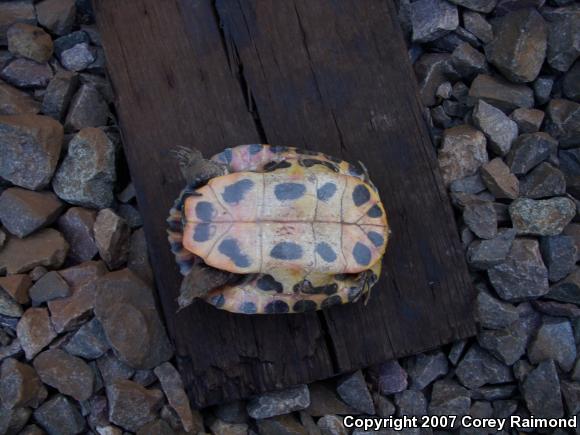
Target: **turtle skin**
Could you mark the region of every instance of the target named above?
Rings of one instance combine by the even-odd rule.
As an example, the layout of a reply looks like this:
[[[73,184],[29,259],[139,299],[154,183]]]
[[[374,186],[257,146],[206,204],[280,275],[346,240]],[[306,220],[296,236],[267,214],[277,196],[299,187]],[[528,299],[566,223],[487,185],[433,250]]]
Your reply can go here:
[[[212,161],[226,165],[227,173],[209,180],[204,185],[185,188],[169,213],[169,240],[182,274],[188,273],[196,257],[211,267],[237,274],[236,282],[212,290],[203,299],[218,308],[237,313],[250,314],[297,313],[321,309],[334,305],[358,301],[378,280],[389,234],[387,217],[377,191],[364,170],[352,164],[320,153],[288,147],[253,144],[229,148],[212,157]]]

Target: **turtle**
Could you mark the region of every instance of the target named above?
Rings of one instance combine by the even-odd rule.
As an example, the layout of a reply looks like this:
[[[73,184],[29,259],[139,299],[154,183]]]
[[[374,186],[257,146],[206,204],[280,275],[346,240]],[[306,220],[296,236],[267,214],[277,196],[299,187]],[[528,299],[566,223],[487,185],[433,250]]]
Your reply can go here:
[[[168,220],[168,239],[183,278],[179,305],[183,308],[199,297],[219,309],[242,314],[277,314],[309,312],[366,298],[378,279],[390,232],[386,213],[376,188],[369,178],[366,168],[318,152],[291,147],[262,144],[248,144],[228,148],[206,160],[197,149],[180,148],[176,152],[182,173],[188,183],[171,208]]]

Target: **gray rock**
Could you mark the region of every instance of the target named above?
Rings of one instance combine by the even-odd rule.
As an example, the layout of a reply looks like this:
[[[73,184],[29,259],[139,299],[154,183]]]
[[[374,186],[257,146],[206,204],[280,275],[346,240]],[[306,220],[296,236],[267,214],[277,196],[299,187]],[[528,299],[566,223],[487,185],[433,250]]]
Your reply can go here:
[[[161,419],[157,419],[150,422],[139,428],[136,433],[138,435],[171,435],[175,434],[175,433],[168,423]],[[121,433],[120,429],[118,433]]]
[[[508,418],[512,415],[514,415],[518,407],[518,400],[497,400],[492,403],[495,418]]]
[[[412,358],[407,368],[407,372],[411,380],[410,389],[415,390],[422,390],[437,379],[447,374],[449,370],[449,366],[447,358],[441,350],[431,353],[423,353]]]
[[[442,104],[443,110],[444,108],[445,113],[454,118],[460,118],[464,119],[469,111],[469,107],[465,101],[459,101],[445,100]]]
[[[216,405],[213,409],[214,414],[220,419],[228,423],[245,423],[248,421],[249,417],[247,413],[245,401],[239,400],[235,401],[229,402],[222,404]],[[313,402],[313,389],[314,388],[310,388],[311,400],[311,406]],[[312,387],[317,384],[311,384]]]
[[[536,200],[525,198],[521,198],[516,200],[510,205],[509,210],[513,225],[518,234],[525,234],[547,236],[557,235],[561,233],[566,225],[572,220],[576,213],[576,205],[571,199],[561,197],[542,200]]]
[[[304,412],[313,417],[318,417],[329,414],[346,415],[350,414],[354,415],[360,412],[349,406],[340,399],[336,391],[336,386],[334,382],[321,381],[309,384],[310,404]],[[248,420],[247,407],[243,404],[243,410],[235,411],[237,406],[242,406],[234,404],[234,411],[221,412],[224,417],[217,415],[223,420],[230,423],[243,423]],[[233,417],[229,415],[229,412],[233,413]]]
[[[479,131],[470,126],[465,124],[445,130],[443,136],[443,144],[438,153],[438,159],[444,181],[447,186],[455,180],[463,178],[475,174],[481,165],[487,163],[488,159],[485,136]]]
[[[55,388],[61,393],[72,397],[80,401],[86,400],[91,396],[93,391],[94,375],[92,369],[80,358],[70,355],[62,350],[54,348],[45,351],[38,355],[34,360],[33,364],[43,383]]]
[[[59,229],[71,247],[68,254],[71,259],[79,262],[83,262],[93,259],[98,252],[98,248],[95,241],[93,229],[97,215],[96,211],[79,207],[72,207],[64,214],[59,219],[57,223]]]
[[[510,117],[517,125],[520,133],[533,133],[538,132],[540,128],[544,118],[544,112],[538,109],[534,109],[518,108],[511,113]]]
[[[29,290],[32,285],[32,282],[28,275],[22,274],[18,274],[5,277],[0,277],[0,289],[4,290],[11,298],[19,304],[28,304],[30,300],[29,295]]]
[[[0,346],[0,361],[1,361],[7,358],[19,356],[22,352],[22,349],[18,337],[5,344]],[[11,321],[17,321],[18,319],[11,317],[7,317],[1,316],[1,324],[6,325],[6,320],[11,318]],[[15,324],[13,327],[15,328]]]
[[[70,142],[67,155],[58,170],[53,181],[53,186],[56,194],[67,202],[93,208],[106,208],[114,201],[113,191],[113,185],[116,179],[115,168],[115,149],[113,144],[102,130],[94,128],[85,128],[75,135]]]
[[[471,389],[478,388],[487,384],[499,384],[512,381],[513,377],[510,368],[506,365],[498,360],[475,343],[468,351],[457,367],[456,371],[456,375],[459,381],[466,387]]]
[[[27,359],[29,360],[33,358],[43,349],[51,343],[53,339],[57,336],[52,325],[46,308],[28,308],[19,321],[16,329],[17,335],[20,345],[24,351]]]
[[[244,435],[249,433],[249,429],[247,424],[232,424],[224,422],[218,419],[217,419],[210,424],[210,429],[213,434]]]
[[[510,384],[503,385],[483,387],[474,390],[470,390],[471,395],[472,399],[477,400],[485,400],[492,401],[506,399],[514,396],[518,389],[516,385]]]
[[[69,399],[61,395],[56,395],[39,407],[34,413],[34,418],[39,425],[51,435],[75,435],[81,433],[85,430],[85,421],[79,411]]]
[[[74,71],[76,72],[81,71],[89,67],[96,59],[96,55],[93,49],[86,42],[82,42],[62,51],[59,58],[64,68],[70,71]]]
[[[7,407],[0,405],[0,433],[11,434],[19,434],[26,424],[30,418],[31,412],[29,408],[17,408],[11,409]]]
[[[533,307],[539,312],[552,316],[559,317],[567,317],[573,319],[580,317],[580,308],[574,304],[568,303],[561,303],[553,301],[536,300],[532,302]]]
[[[360,370],[345,376],[338,381],[337,392],[344,402],[355,409],[365,414],[371,415],[375,415],[375,407],[364,377]]]
[[[392,402],[392,401],[381,395],[375,392],[372,396],[376,411],[376,415],[379,417],[388,417],[394,415],[396,411],[395,405]]]
[[[384,396],[400,392],[406,389],[408,385],[407,377],[407,373],[401,366],[397,360],[390,360],[376,366],[373,366],[370,370],[371,374],[376,380],[378,392]]]
[[[310,402],[309,390],[307,385],[301,385],[284,390],[265,393],[259,396],[253,398],[248,402],[247,409],[248,413],[252,418],[259,419],[267,418],[292,412],[305,409],[309,406]]]
[[[532,363],[538,363],[547,359],[554,360],[564,372],[570,371],[573,367],[576,356],[576,347],[572,327],[569,320],[561,318],[546,316],[536,335],[530,345],[528,352],[528,357]]]
[[[505,364],[509,366],[513,365],[525,352],[528,339],[527,331],[523,322],[517,321],[511,325],[503,329],[491,330],[486,330],[480,331],[477,337],[478,343],[482,348],[488,350],[494,356]]]
[[[497,236],[497,217],[495,209],[491,202],[482,202],[480,203],[474,203],[466,205],[463,212],[463,219],[465,223],[476,236],[485,239],[491,239]]]
[[[77,89],[79,81],[78,75],[72,72],[66,71],[58,71],[48,85],[44,94],[42,105],[42,112],[47,115],[52,117],[57,120],[62,121],[66,114],[71,100]]]
[[[320,429],[322,435],[348,435],[347,429],[345,427],[343,423],[343,419],[333,415],[328,415],[320,418],[317,422],[317,424]]]
[[[38,266],[44,266],[53,268],[57,268],[61,266],[65,260],[68,249],[68,244],[59,232],[50,228],[39,231],[23,239],[19,239],[14,237],[10,237],[3,248],[0,252],[0,271],[4,271],[9,274],[13,274],[27,272]]]
[[[474,175],[470,176],[460,179],[454,181],[450,184],[449,188],[451,192],[460,192],[474,194],[480,193],[486,189],[486,186],[483,182],[482,178],[479,173]]]
[[[520,183],[520,190],[523,197],[538,199],[554,196],[563,195],[566,193],[566,180],[564,174],[557,168],[546,162],[542,162],[522,179]]]
[[[469,414],[471,400],[469,391],[454,381],[445,379],[438,381],[434,384],[431,396],[431,400],[429,406],[429,415],[450,415],[463,416]]]
[[[94,227],[94,232],[95,242],[101,257],[110,269],[114,270],[119,268],[127,262],[129,250],[129,246],[130,230],[124,219],[121,218],[110,209],[102,209],[97,215]]]
[[[188,397],[185,392],[183,382],[180,375],[170,362],[166,362],[155,368],[154,372],[161,384],[169,403],[179,416],[182,424],[186,432],[191,432],[194,428],[194,420]]]
[[[571,416],[580,413],[580,383],[567,381],[561,381],[561,390],[564,401],[566,406],[567,414]]]
[[[3,405],[11,409],[18,407],[32,406],[36,407],[46,398],[48,394],[34,369],[29,365],[19,362],[13,358],[9,358],[2,363],[2,367],[0,381],[0,393]]]
[[[143,220],[141,215],[138,209],[130,204],[120,204],[116,211],[117,214],[126,221],[128,226],[132,229],[138,228],[143,226]]]
[[[135,370],[130,367],[117,358],[111,350],[97,360],[97,365],[99,372],[102,377],[105,386],[112,384],[115,380],[128,380],[135,374]]]
[[[558,9],[556,13],[545,16],[549,22],[548,29],[548,37],[547,60],[551,67],[562,72],[568,71],[580,54],[580,17],[580,13],[572,6]]]
[[[49,34],[39,27],[23,23],[16,23],[8,29],[7,35],[9,51],[16,57],[21,57],[29,59],[39,63],[47,62],[51,58],[53,51],[53,43]]]
[[[134,382],[126,380],[118,380],[107,386],[106,390],[109,407],[109,418],[111,422],[129,431],[136,431],[145,424],[155,419],[155,413],[161,405],[163,398],[163,393],[158,390],[148,390]]]
[[[23,312],[22,308],[19,303],[12,298],[9,294],[2,289],[0,289],[0,315],[11,317],[21,317]]]
[[[481,171],[481,177],[485,185],[496,198],[503,199],[515,199],[519,194],[520,187],[518,180],[501,158],[497,157],[482,166]]]
[[[12,116],[0,116],[0,154],[4,157],[0,162],[0,177],[18,186],[33,190],[41,189],[48,185],[56,168],[63,140],[63,128],[59,123],[48,117],[37,115],[16,115]]]
[[[436,39],[455,29],[459,24],[459,20],[457,7],[443,0],[420,0],[415,2],[411,3],[411,21],[413,32],[412,38],[414,42],[428,42]]]
[[[0,45],[7,45],[7,40],[6,36],[8,28],[16,22],[21,22],[31,24],[36,24],[36,20],[34,4],[31,0],[22,0],[18,1],[0,2]]]
[[[549,236],[541,238],[540,249],[545,263],[548,268],[550,281],[555,282],[563,279],[575,269],[575,265],[578,252],[574,240],[571,236],[562,235],[556,236]]]
[[[521,9],[510,13],[501,18],[494,30],[495,36],[491,43],[485,47],[486,56],[491,63],[499,69],[502,74],[510,80],[517,83],[530,82],[536,79],[546,56],[547,40],[547,26],[541,15],[534,9]]]
[[[555,99],[550,101],[547,108],[547,114],[546,131],[559,141],[560,147],[565,148],[572,148],[577,147],[580,142],[580,103],[575,102],[563,99]]]
[[[55,299],[67,297],[71,295],[71,291],[70,287],[57,271],[50,271],[44,275],[30,288],[29,293],[30,297],[36,305]]]
[[[558,143],[552,137],[545,133],[539,132],[540,133],[524,134],[520,135],[513,143],[506,160],[513,173],[517,175],[524,175],[537,165],[548,158],[552,154],[556,151]]]
[[[37,230],[53,223],[59,215],[65,205],[51,192],[35,192],[20,188],[15,187],[6,189],[0,196],[0,220],[5,228],[11,233],[22,239]]]
[[[68,343],[63,347],[69,354],[91,360],[98,358],[105,354],[110,348],[110,347],[102,327],[97,319],[93,319],[86,323],[76,331]]]
[[[436,91],[436,96],[442,99],[446,99],[450,98],[452,91],[452,86],[450,82],[445,82],[438,86],[438,87]]]
[[[455,70],[465,79],[470,79],[478,74],[488,72],[488,67],[485,56],[481,52],[474,48],[468,43],[466,42],[459,45],[453,50],[451,62]]]
[[[149,386],[158,380],[157,379],[157,378],[152,370],[148,369],[150,370],[136,370],[134,375],[131,379],[136,382],[145,387]]]
[[[452,3],[454,3],[468,9],[479,12],[488,13],[492,11],[496,4],[498,0],[452,0]]]
[[[65,129],[72,132],[83,129],[87,127],[97,127],[106,125],[108,116],[108,107],[106,102],[96,88],[90,84],[83,84],[75,94],[70,105],[68,113],[65,122]]]
[[[427,401],[423,392],[411,390],[406,390],[394,395],[395,402],[397,409],[397,416],[418,416],[418,417],[427,415]]]
[[[75,0],[44,0],[37,4],[36,5],[36,12],[39,23],[44,27],[48,29],[53,33],[57,35],[63,35],[69,33],[73,28],[76,12]]]
[[[477,318],[481,326],[485,328],[496,329],[501,329],[510,326],[520,318],[517,310],[512,304],[506,303],[495,298],[483,291],[479,291],[476,302],[476,308]]]
[[[485,43],[489,43],[493,38],[493,29],[491,25],[486,20],[482,14],[468,10],[464,10],[462,16],[465,29],[478,38],[481,42]]]
[[[534,416],[538,418],[558,418],[563,416],[563,407],[560,390],[560,385],[554,361],[549,360],[541,362],[534,370],[532,370],[528,375],[520,387],[527,407]]]
[[[550,99],[551,93],[553,88],[554,80],[552,77],[544,77],[540,76],[534,81],[533,85],[534,93],[537,104],[541,105],[547,103]]]
[[[560,164],[560,170],[564,173],[567,189],[568,192],[576,197],[580,197],[580,149],[571,149],[567,150],[561,150],[558,152],[558,156]]]
[[[518,129],[517,124],[508,117],[500,110],[480,99],[476,104],[472,115],[474,124],[484,132],[489,141],[490,149],[495,153],[499,155],[505,155],[509,152],[512,142],[518,137]]]
[[[519,107],[530,108],[534,106],[534,98],[532,89],[522,84],[515,84],[504,80],[498,77],[494,77],[484,74],[480,74],[474,79],[470,88],[468,98],[473,102],[482,99],[488,103],[506,112],[511,111]]]
[[[40,111],[40,105],[28,94],[19,90],[0,80],[0,115],[13,115],[36,114]]]
[[[24,88],[45,88],[53,77],[53,72],[51,68],[47,63],[41,64],[34,61],[22,58],[17,58],[6,65],[0,72],[0,77],[9,83],[17,87]]]
[[[562,83],[562,90],[564,94],[568,99],[580,102],[580,61],[576,61],[570,70],[566,74]]]
[[[519,301],[536,298],[545,294],[549,291],[548,282],[548,272],[542,260],[539,249],[539,243],[535,240],[523,239],[514,240],[506,261],[488,269],[488,275],[491,283],[502,299],[509,301]]]
[[[127,266],[132,271],[141,279],[148,284],[153,285],[154,281],[153,271],[150,264],[148,254],[148,249],[144,231],[141,227],[133,232],[131,236]]]
[[[152,290],[131,272],[127,268],[119,271],[110,273],[100,278],[96,284],[97,295],[95,306],[95,314],[104,328],[108,341],[120,359],[132,367],[139,369],[150,369],[171,358],[172,354],[172,349],[157,311]]]
[[[563,280],[557,283],[551,287],[549,292],[546,296],[546,298],[556,300],[562,302],[572,303],[580,306],[580,268],[577,268]]]
[[[414,70],[417,78],[421,100],[424,105],[429,107],[433,106],[437,103],[436,92],[440,85],[450,80],[460,78],[452,65],[451,59],[451,55],[446,53],[428,53],[421,56],[414,65]]]

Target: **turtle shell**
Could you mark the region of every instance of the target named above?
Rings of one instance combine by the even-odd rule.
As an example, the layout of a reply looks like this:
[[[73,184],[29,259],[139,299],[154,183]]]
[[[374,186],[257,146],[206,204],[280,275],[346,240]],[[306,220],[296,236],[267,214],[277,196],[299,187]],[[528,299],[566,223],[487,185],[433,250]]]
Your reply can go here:
[[[230,311],[250,314],[309,311],[356,300],[377,281],[388,238],[388,226],[385,211],[375,188],[363,171],[351,164],[322,154],[290,148],[253,144],[227,149],[211,159],[227,165],[229,173],[209,180],[205,185],[184,191],[171,212],[170,223],[170,240],[183,274],[187,273],[194,257],[199,257],[209,266],[242,275],[239,283],[214,290],[205,298],[213,305]]]

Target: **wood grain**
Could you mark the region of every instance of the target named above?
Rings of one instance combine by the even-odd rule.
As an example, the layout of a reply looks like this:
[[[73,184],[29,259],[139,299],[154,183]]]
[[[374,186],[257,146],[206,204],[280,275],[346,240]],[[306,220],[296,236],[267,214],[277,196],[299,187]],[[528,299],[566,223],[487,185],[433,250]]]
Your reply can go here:
[[[167,326],[177,349],[179,365],[193,403],[200,407],[265,391],[324,378],[397,357],[423,351],[476,333],[471,308],[474,295],[447,195],[443,187],[417,95],[417,88],[392,2],[384,0],[289,0],[285,1],[239,0],[96,0],[95,7],[117,100],[126,153],[137,193]],[[368,303],[336,307],[320,313],[280,316],[244,316],[221,312],[200,301],[176,314],[176,300],[180,278],[166,242],[164,223],[169,207],[183,185],[168,150],[178,145],[196,146],[206,155],[240,143],[269,143],[315,149],[352,161],[361,161],[367,166],[388,211],[392,234],[381,279]]]

